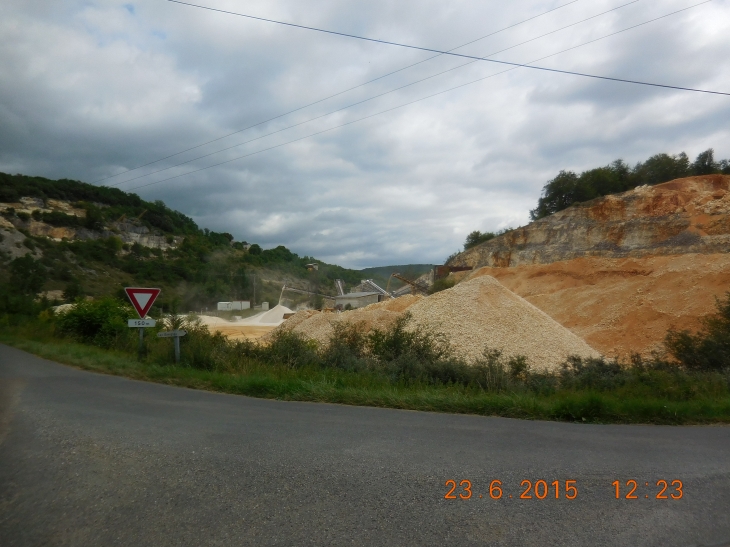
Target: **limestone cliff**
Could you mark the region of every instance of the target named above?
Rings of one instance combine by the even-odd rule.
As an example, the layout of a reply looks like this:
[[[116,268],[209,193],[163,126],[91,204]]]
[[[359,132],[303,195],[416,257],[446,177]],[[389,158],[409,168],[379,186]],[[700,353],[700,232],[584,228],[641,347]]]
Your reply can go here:
[[[643,186],[621,194],[611,195],[576,205],[460,253],[448,263],[453,266],[492,267],[510,267],[529,264],[546,264],[583,257],[621,258],[694,253],[730,253],[730,175],[709,175],[679,179],[652,187]]]
[[[17,230],[21,230],[34,236],[43,236],[58,241],[94,240],[114,236],[119,238],[123,243],[131,245],[137,243],[145,247],[167,250],[180,244],[184,238],[178,236],[166,236],[161,232],[155,233],[137,219],[121,219],[115,222],[110,222],[105,225],[103,230],[92,230],[79,226],[55,226],[30,217],[35,212],[43,213],[58,212],[80,218],[86,217],[86,211],[65,201],[51,199],[45,200],[29,197],[23,197],[16,203],[0,203],[0,249],[13,257],[29,252],[18,244],[26,238]],[[4,214],[9,210],[28,216],[25,220],[17,216]],[[100,207],[106,207],[101,204],[96,204]]]

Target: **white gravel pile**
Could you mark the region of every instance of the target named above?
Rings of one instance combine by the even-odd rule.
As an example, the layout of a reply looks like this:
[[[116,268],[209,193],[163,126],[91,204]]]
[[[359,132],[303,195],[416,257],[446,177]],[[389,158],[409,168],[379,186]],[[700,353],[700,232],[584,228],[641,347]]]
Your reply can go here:
[[[472,363],[481,356],[485,347],[501,350],[505,356],[524,355],[536,369],[555,370],[568,356],[599,357],[598,353],[584,341],[540,310],[502,285],[494,277],[482,276],[461,283],[452,288],[427,297],[409,296],[387,301],[339,314],[300,311],[276,329],[296,332],[325,345],[333,332],[333,325],[338,322],[358,323],[365,332],[375,329],[388,330],[403,313],[409,312],[412,316],[411,329],[420,326],[444,335],[460,358]],[[263,337],[262,342],[270,338],[274,331]]]
[[[261,341],[266,342],[277,332],[283,330],[299,333],[309,339],[315,340],[321,345],[327,345],[334,331],[334,324],[339,323],[351,324],[356,323],[362,331],[367,332],[375,329],[388,330],[402,313],[390,311],[386,309],[373,309],[369,307],[341,313],[321,312],[306,310],[301,311],[286,321],[274,331],[262,337]]]
[[[284,315],[292,313],[294,312],[290,309],[282,305],[278,305],[270,310],[262,314],[255,316],[258,320],[257,322],[261,324],[281,324],[284,320]]]
[[[524,299],[506,288],[491,276],[483,276],[458,284],[453,288],[434,294],[407,309],[413,317],[413,323],[444,334],[460,357],[472,362],[480,356],[486,346],[500,350],[507,356],[524,355],[536,369],[555,370],[569,356],[598,357],[599,353],[589,346],[586,342]]]
[[[218,317],[203,315],[199,316],[202,323],[210,328],[232,326],[265,326],[274,327],[280,325],[284,322],[284,314],[294,313],[290,309],[284,306],[278,305],[268,311],[261,312],[253,316],[235,321],[231,321]]]

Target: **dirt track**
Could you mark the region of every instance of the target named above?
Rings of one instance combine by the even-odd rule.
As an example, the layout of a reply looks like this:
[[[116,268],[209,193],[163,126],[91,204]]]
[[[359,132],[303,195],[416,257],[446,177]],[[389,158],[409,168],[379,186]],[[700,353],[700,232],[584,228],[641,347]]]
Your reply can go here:
[[[632,259],[584,258],[544,265],[530,265],[507,268],[481,268],[471,276],[490,275],[496,278],[504,285],[542,310],[604,354],[625,356],[634,351],[647,355],[654,349],[659,349],[669,327],[694,330],[700,326],[700,318],[715,311],[715,297],[722,297],[730,288],[730,254],[687,254],[683,255]]]

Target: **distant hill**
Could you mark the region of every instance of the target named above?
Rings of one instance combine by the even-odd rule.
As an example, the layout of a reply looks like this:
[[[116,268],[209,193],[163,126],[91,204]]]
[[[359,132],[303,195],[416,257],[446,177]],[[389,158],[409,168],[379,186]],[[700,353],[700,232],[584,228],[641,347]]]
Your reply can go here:
[[[215,302],[236,299],[252,299],[277,303],[283,285],[334,295],[334,279],[343,279],[348,287],[358,284],[362,278],[361,272],[328,264],[308,256],[300,256],[283,246],[265,250],[258,245],[236,240],[230,233],[201,229],[191,218],[166,206],[162,201],[148,202],[136,195],[116,189],[65,179],[57,180],[0,173],[0,294],[0,315],[15,294],[44,292],[51,299],[66,301],[85,295],[119,294],[124,285],[158,286],[164,289],[159,305],[187,310],[215,307]],[[305,266],[313,262],[320,264],[317,271],[309,271]]]

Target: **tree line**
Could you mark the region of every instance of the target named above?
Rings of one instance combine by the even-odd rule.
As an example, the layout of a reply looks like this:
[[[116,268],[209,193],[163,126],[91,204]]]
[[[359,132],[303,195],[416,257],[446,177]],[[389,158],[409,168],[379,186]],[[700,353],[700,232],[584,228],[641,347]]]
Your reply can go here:
[[[624,160],[619,159],[606,166],[588,170],[578,174],[573,171],[562,170],[556,177],[548,181],[544,186],[536,208],[530,211],[531,220],[540,219],[567,208],[574,204],[591,200],[603,196],[622,192],[644,185],[654,185],[685,177],[712,174],[730,174],[730,160],[714,161],[714,149],[708,149],[697,156],[692,163],[685,152],[673,156],[665,153],[657,154],[631,168]]]

